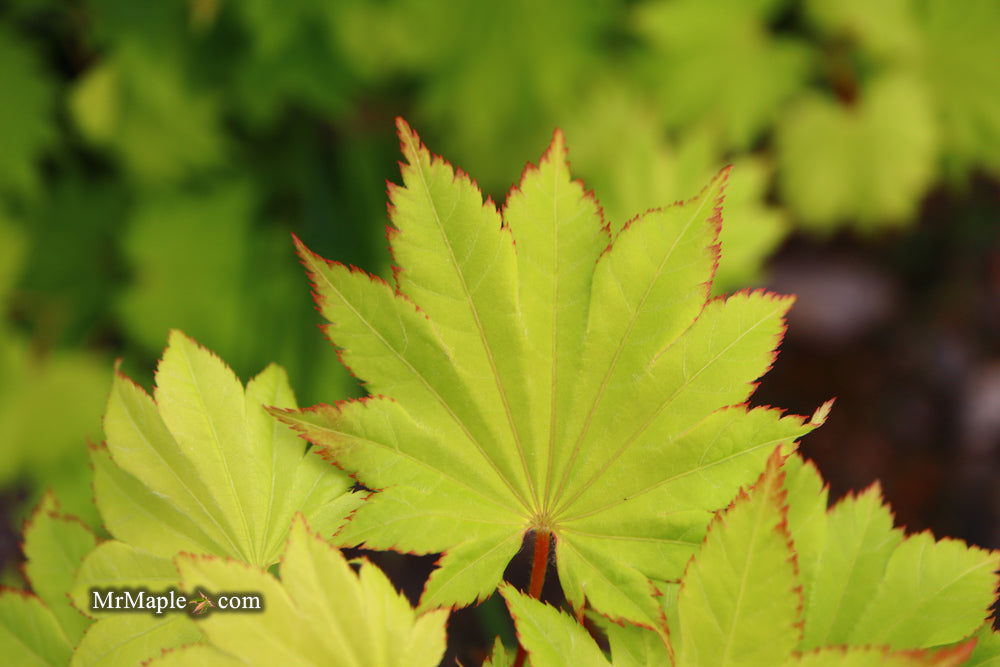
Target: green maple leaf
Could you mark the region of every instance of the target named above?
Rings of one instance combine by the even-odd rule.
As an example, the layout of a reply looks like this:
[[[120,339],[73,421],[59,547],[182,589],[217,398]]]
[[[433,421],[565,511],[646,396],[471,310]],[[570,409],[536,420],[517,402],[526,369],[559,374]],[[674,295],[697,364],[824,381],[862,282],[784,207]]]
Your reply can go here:
[[[678,632],[677,665],[688,665],[779,664],[790,657],[799,640],[801,598],[790,535],[787,529],[779,458],[774,456],[762,477],[748,494],[740,492],[727,512],[720,513],[710,529],[704,545],[685,573],[677,599]]]
[[[73,646],[55,617],[40,599],[24,591],[4,590],[0,594],[0,647],[3,651],[4,660],[16,665],[48,665],[56,667],[68,664]]]
[[[264,405],[294,407],[296,403],[283,370],[272,364],[245,386],[219,358],[175,330],[156,372],[155,400],[119,372],[115,377],[104,423],[108,447],[92,451],[97,503],[109,532],[116,538],[163,557],[171,557],[179,551],[225,555],[265,568],[277,561],[294,513],[302,510],[322,530],[333,530],[361,498],[348,492],[351,480],[308,450],[294,432],[273,420],[264,410]]]
[[[97,539],[87,527],[74,517],[61,514],[57,503],[51,494],[46,494],[26,525],[24,532],[25,575],[32,589],[51,611],[73,645],[79,640],[89,623],[84,615],[71,606],[67,593],[85,556],[96,546]]]
[[[562,136],[558,133],[537,168],[530,167],[500,213],[469,178],[429,153],[406,123],[398,121],[404,156],[403,187],[391,186],[391,246],[398,265],[396,289],[359,271],[323,260],[299,245],[332,339],[374,398],[296,411],[275,411],[375,492],[336,537],[340,544],[426,553],[446,552],[423,594],[422,607],[461,604],[490,595],[529,530],[554,534],[557,569],[566,595],[578,608],[587,600],[607,615],[659,626],[661,613],[649,596],[649,578],[676,579],[701,540],[710,515],[759,472],[768,454],[779,444],[790,444],[817,425],[775,410],[742,406],[772,361],[791,299],[757,291],[709,301],[725,171],[695,199],[640,215],[612,237],[593,198],[568,173]]]
[[[637,208],[654,201],[675,201],[697,191],[721,167],[716,144],[709,131],[689,132],[678,142],[651,141],[661,133],[660,122],[648,110],[641,99],[618,80],[609,77],[598,85],[592,101],[583,105],[567,129],[573,136],[586,136],[589,140],[581,147],[575,147],[571,156],[574,169],[581,173],[590,187],[600,193],[602,209],[611,229],[617,233]],[[764,160],[756,157],[742,157],[735,160],[726,185],[726,223],[720,232],[720,262],[713,280],[713,292],[718,294],[758,282],[765,260],[786,234],[788,225],[783,212],[765,203],[772,171]],[[621,163],[613,169],[607,168],[606,155],[617,155]]]
[[[51,493],[46,493],[24,527],[24,574],[34,593],[10,589],[0,590],[0,653],[9,664],[28,665],[66,665],[71,651],[89,624],[87,618],[71,606],[67,595],[84,557],[95,545],[96,539],[89,529],[77,519],[60,513],[58,504]]]
[[[812,511],[789,513],[789,525],[799,556],[805,605],[802,650],[828,645],[886,645],[896,649],[927,648],[960,641],[974,633],[988,615],[999,582],[996,571],[1000,565],[1000,552],[988,551],[951,539],[936,540],[927,532],[907,536],[894,527],[890,509],[883,504],[879,487],[874,485],[860,494],[846,497],[823,514]],[[820,482],[815,467],[792,458],[789,473],[789,505],[816,508]],[[820,496],[825,504],[825,492]]]
[[[156,594],[179,586],[179,575],[171,559],[154,555],[123,542],[113,540],[102,543],[87,556],[80,567],[69,594],[75,608],[84,612],[94,621],[73,652],[73,667],[107,664],[139,664],[159,655],[164,650],[186,645],[201,640],[203,636],[197,624],[187,614],[169,613],[158,615],[143,612],[127,613],[91,609],[93,590],[143,589]]]
[[[775,121],[782,107],[806,82],[813,67],[814,54],[804,41],[771,32],[770,25],[784,4],[770,0],[747,2],[732,0],[703,3],[692,0],[650,0],[636,5],[632,24],[649,45],[639,56],[639,67],[646,72],[650,87],[658,93],[660,117],[671,128],[687,131],[697,127],[708,127],[722,140],[724,147],[745,150]]]
[[[891,72],[871,81],[856,105],[848,106],[818,94],[804,96],[789,108],[783,121],[778,125],[776,138],[779,162],[779,183],[785,200],[806,226],[822,230],[850,220],[859,228],[871,228],[877,225],[905,223],[914,215],[922,195],[933,180],[938,144],[933,114],[926,87],[918,78]]]
[[[914,5],[917,20],[924,33],[923,73],[933,94],[948,165],[960,174],[966,174],[977,166],[983,166],[995,174],[1000,173],[1000,70],[996,65],[996,35],[1000,27],[1000,6],[989,0],[973,0],[957,3],[940,0],[929,0]]]
[[[977,641],[975,649],[969,659],[965,664],[969,667],[976,665],[990,665],[994,667],[1000,663],[1000,632],[993,631],[993,623],[991,618],[976,632],[975,636]]]
[[[447,611],[439,610],[418,614],[379,569],[365,560],[357,574],[340,552],[310,531],[302,517],[293,523],[282,560],[280,583],[274,576],[246,564],[209,556],[180,555],[175,559],[183,590],[246,591],[260,592],[266,601],[262,613],[228,613],[212,611],[198,621],[214,651],[212,664],[322,664],[392,666],[438,665],[444,655]],[[186,648],[167,656],[165,663],[192,664],[195,656],[207,654],[201,646],[188,656]]]
[[[719,513],[709,529],[704,544],[686,570],[675,600],[663,603],[675,605],[669,643],[663,636],[639,627],[599,623],[608,633],[612,664],[619,666],[663,665],[727,665],[794,666],[957,665],[970,658],[975,642],[968,641],[938,650],[894,650],[888,646],[827,646],[803,652],[796,651],[803,633],[803,616],[807,635],[811,620],[809,606],[803,607],[803,592],[789,525],[790,511],[785,499],[800,482],[801,460],[786,483],[780,452],[776,451],[758,481],[746,492],[741,491],[727,510]],[[505,585],[501,588],[517,626],[519,638],[536,667],[561,664],[608,665],[608,661],[582,627],[568,616]],[[923,610],[931,623],[950,624],[954,609],[942,606]],[[894,624],[912,619],[906,608],[871,621],[877,624]],[[841,597],[828,592],[823,595],[823,604],[836,604]],[[964,564],[958,562],[950,568],[953,574],[963,572]],[[846,530],[848,540],[868,531]],[[852,592],[864,593],[864,585],[850,584]]]

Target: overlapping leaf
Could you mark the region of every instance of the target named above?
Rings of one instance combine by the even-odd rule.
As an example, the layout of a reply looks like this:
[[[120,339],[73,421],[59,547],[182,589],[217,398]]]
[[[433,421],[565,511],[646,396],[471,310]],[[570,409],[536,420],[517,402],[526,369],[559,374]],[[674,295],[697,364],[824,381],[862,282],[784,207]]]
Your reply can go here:
[[[826,606],[840,606],[843,591],[813,589],[813,603],[803,606],[803,588],[789,526],[793,514],[785,501],[810,507],[813,494],[798,496],[795,490],[808,487],[813,468],[802,466],[801,460],[792,460],[787,481],[777,450],[760,479],[747,493],[741,491],[732,505],[712,522],[704,544],[685,572],[677,597],[665,596],[663,603],[671,620],[669,643],[663,636],[642,628],[599,622],[608,634],[612,663],[619,666],[666,665],[731,665],[790,666],[959,665],[972,655],[975,643],[966,639],[940,649],[919,649],[913,644],[894,648],[879,640],[817,642],[811,650],[803,650],[803,629],[808,639],[811,624],[823,624],[828,615],[816,611]],[[506,586],[502,590],[517,625],[519,639],[537,667],[567,664],[566,655],[574,665],[604,665],[609,664],[582,626],[565,615]],[[926,625],[955,626],[956,608],[920,607]],[[890,627],[913,620],[911,609],[901,608],[871,620],[877,625]],[[848,543],[858,543],[878,531],[857,524],[838,527]],[[849,598],[867,593],[861,578],[847,573],[845,588]],[[992,635],[980,630],[981,660],[989,659]],[[822,547],[820,563],[829,558],[839,563],[839,544]],[[959,578],[966,575],[964,563],[955,562],[947,569]],[[911,560],[919,576],[938,568]],[[922,644],[939,646],[940,633]],[[969,549],[969,557],[983,555],[977,550]]]
[[[790,657],[800,638],[801,591],[798,587],[796,566],[785,515],[783,476],[779,473],[780,458],[773,456],[765,473],[749,494],[740,493],[728,512],[719,515],[709,532],[704,545],[685,573],[677,601],[678,628],[677,665],[780,664]]]
[[[3,650],[4,659],[12,664],[60,667],[68,664],[72,650],[72,645],[50,610],[37,598],[24,591],[4,590],[0,592],[0,646]]]
[[[205,590],[217,592],[250,591],[262,593],[266,602],[261,613],[236,613],[210,612],[199,624],[220,660],[213,660],[213,664],[326,664],[375,667],[437,665],[444,654],[447,611],[439,610],[418,615],[378,568],[364,561],[356,574],[342,554],[308,529],[301,517],[293,524],[282,561],[280,582],[265,572],[241,563],[205,556],[182,555],[175,558],[184,590]],[[164,660],[187,664],[207,650],[199,646],[189,654],[189,649],[178,650]]]
[[[24,591],[7,589],[0,592],[0,653],[6,663],[21,665],[51,665],[60,667],[68,663],[70,654],[89,623],[85,616],[71,606],[68,593],[85,554],[95,546],[96,538],[78,519],[59,513],[59,507],[52,495],[46,494],[24,528],[25,574],[34,594]]]
[[[86,555],[95,547],[97,540],[93,533],[76,518],[59,513],[59,506],[51,495],[46,495],[34,513],[24,532],[25,575],[33,591],[52,612],[72,644],[78,641],[89,623],[84,615],[70,605],[68,594],[78,570]]]
[[[272,364],[245,387],[222,361],[175,330],[157,370],[155,400],[120,373],[115,378],[104,422],[108,448],[93,451],[97,502],[109,531],[118,539],[168,559],[180,550],[230,556],[264,568],[277,560],[294,512],[302,511],[321,529],[332,531],[360,498],[348,492],[350,479],[313,454],[293,432],[270,417],[263,406],[294,407],[295,401],[283,371]]]
[[[991,667],[995,667],[1000,664],[1000,632],[994,631],[993,626],[992,619],[990,619],[976,632],[975,637],[977,641],[975,648],[966,665],[970,667],[987,665]]]
[[[928,532],[905,537],[893,524],[889,508],[883,505],[879,488],[874,485],[861,494],[845,498],[823,515],[789,513],[789,525],[800,557],[805,604],[803,650],[825,645],[886,645],[896,649],[927,648],[957,642],[969,636],[983,623],[995,598],[1000,554],[969,546],[957,540],[946,539],[936,542]],[[815,467],[794,462],[790,476],[790,506],[815,506],[815,490],[821,486]]]
[[[92,592],[110,590],[145,590],[155,594],[179,587],[179,574],[169,558],[154,555],[120,541],[109,541],[101,544],[87,556],[80,568],[70,593],[74,606],[95,620],[75,650],[72,663],[74,667],[107,664],[138,664],[160,655],[162,651],[190,644],[202,638],[201,630],[186,613],[167,613],[158,616],[148,612],[103,611],[92,609]]]
[[[538,167],[529,167],[501,213],[466,176],[431,154],[402,120],[403,186],[391,186],[391,246],[398,265],[396,289],[355,269],[325,261],[300,246],[333,342],[375,398],[280,414],[368,487],[379,490],[355,513],[338,538],[341,544],[426,553],[447,552],[425,590],[423,606],[462,604],[490,595],[528,530],[552,532],[560,581],[574,606],[587,600],[604,613],[657,626],[661,614],[649,597],[648,577],[675,579],[700,542],[711,511],[725,504],[741,485],[753,479],[775,446],[790,443],[817,425],[773,410],[741,406],[773,359],[791,299],[754,291],[708,302],[717,249],[724,171],[694,200],[641,214],[612,236],[594,199],[569,177],[563,138],[558,132]]]
[[[642,99],[620,82],[610,78],[599,82],[591,98],[577,110],[567,128],[571,136],[587,137],[587,142],[573,146],[572,166],[600,196],[605,218],[613,232],[618,232],[637,208],[652,202],[681,200],[702,186],[723,163],[718,160],[716,143],[708,131],[688,132],[677,142],[651,140],[660,135],[659,121],[644,107]],[[759,279],[764,259],[771,253],[787,232],[788,223],[780,210],[765,203],[771,169],[764,159],[756,157],[742,157],[734,160],[734,167],[727,180],[725,205],[726,222],[719,234],[720,254],[719,265],[713,281],[713,293],[718,294],[755,283]],[[613,169],[607,169],[606,156],[614,154],[621,160]]]

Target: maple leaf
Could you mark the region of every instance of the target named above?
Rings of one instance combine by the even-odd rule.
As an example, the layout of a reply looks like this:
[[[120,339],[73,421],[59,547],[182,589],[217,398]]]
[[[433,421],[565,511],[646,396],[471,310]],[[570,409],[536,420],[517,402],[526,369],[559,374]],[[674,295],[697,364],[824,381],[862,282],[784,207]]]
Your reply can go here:
[[[886,645],[896,649],[919,649],[959,642],[973,634],[988,615],[1000,580],[996,572],[1000,565],[1000,553],[970,546],[952,538],[935,541],[929,531],[908,536],[894,526],[889,508],[883,504],[879,486],[874,484],[858,495],[848,495],[827,511],[789,511],[789,526],[799,555],[805,604],[805,625],[800,650],[834,644],[862,645],[871,644]],[[789,505],[825,509],[826,493],[815,467],[794,456],[789,461]]]
[[[67,596],[77,572],[86,555],[96,546],[97,538],[79,519],[60,513],[58,503],[50,491],[43,498],[33,513],[24,530],[24,553],[26,560],[24,571],[31,588],[52,612],[73,645],[77,642],[89,623],[84,615],[72,607]]]
[[[886,645],[823,646],[802,652],[797,650],[804,630],[820,617],[803,605],[803,589],[789,525],[790,509],[785,500],[799,479],[786,486],[781,453],[775,450],[759,480],[748,491],[741,491],[725,511],[719,512],[709,528],[704,544],[687,568],[674,600],[663,603],[675,605],[669,638],[639,627],[600,622],[608,635],[612,664],[620,666],[659,665],[779,665],[796,666],[959,665],[972,655],[975,642],[966,641],[936,650],[894,650]],[[608,665],[608,661],[583,627],[570,617],[503,584],[501,588],[517,627],[519,640],[531,656],[534,667],[565,664]],[[924,610],[930,623],[951,624],[955,609],[939,606]],[[871,620],[877,625],[901,622],[911,618],[906,608]],[[838,604],[841,595],[824,590],[820,604]],[[866,588],[849,582],[852,594],[864,594]],[[848,538],[867,534],[863,526],[858,530],[847,530]],[[837,557],[837,545],[829,545],[823,556]],[[949,569],[961,576],[965,564],[959,563]],[[790,477],[801,477],[796,470]]]
[[[582,105],[567,129],[570,134],[589,138],[584,146],[573,149],[573,166],[600,195],[604,216],[614,234],[626,223],[637,206],[654,201],[671,201],[697,191],[721,166],[715,141],[708,130],[687,130],[678,141],[650,140],[661,135],[661,122],[643,103],[643,99],[616,77],[610,76],[599,81],[591,102]],[[720,262],[713,280],[713,294],[719,294],[760,281],[766,258],[787,234],[788,222],[782,211],[765,203],[771,180],[770,167],[760,157],[736,157],[726,185],[726,223],[719,234]],[[607,169],[606,155],[618,155],[619,163],[614,169]]]
[[[557,570],[568,599],[579,608],[586,600],[606,615],[658,625],[662,614],[649,596],[649,578],[675,579],[700,542],[712,510],[724,505],[741,485],[754,480],[773,448],[791,443],[820,423],[743,405],[772,361],[792,299],[758,291],[709,300],[727,171],[722,171],[697,198],[639,215],[612,236],[593,197],[569,173],[563,136],[558,132],[537,167],[529,166],[501,212],[469,178],[429,152],[405,122],[399,119],[403,186],[390,185],[390,242],[397,265],[395,288],[356,269],[323,260],[296,240],[323,315],[331,322],[325,331],[374,398],[273,413],[296,428],[375,492],[336,536],[338,544],[423,553],[445,552],[424,593],[422,607],[464,604],[491,594],[527,532],[554,536]]]
[[[244,386],[221,360],[179,332],[174,330],[156,373],[155,400],[121,373],[116,373],[104,423],[108,447],[93,449],[96,500],[108,531],[118,539],[168,559],[179,551],[227,555],[264,568],[276,562],[295,511],[302,511],[317,524],[332,531],[361,498],[349,492],[350,480],[306,448],[291,430],[274,421],[265,411],[263,405],[296,406],[285,372],[275,364],[268,367]]]
[[[932,110],[925,88],[919,80],[904,74],[886,74],[868,83],[863,97],[855,106],[849,107],[818,94],[806,95],[790,106],[783,121],[777,128],[780,188],[784,197],[803,225],[819,230],[829,230],[844,220],[852,220],[857,227],[870,230],[881,224],[901,224],[913,217],[923,194],[933,180],[938,143]]]
[[[267,600],[260,613],[210,613],[197,621],[214,651],[198,646],[190,657],[185,649],[177,649],[166,656],[165,663],[192,664],[195,655],[213,655],[212,664],[322,664],[392,666],[438,665],[445,650],[445,628],[448,612],[440,609],[419,615],[378,568],[364,560],[357,574],[342,554],[309,529],[301,515],[292,524],[282,562],[280,583],[273,575],[243,563],[210,556],[179,555],[175,560],[184,590],[257,591]]]
[[[745,150],[773,123],[784,105],[805,84],[814,66],[815,57],[811,46],[786,32],[775,34],[770,30],[781,3],[724,0],[707,4],[691,0],[648,0],[634,5],[632,26],[650,48],[640,51],[638,64],[658,99],[660,117],[670,127],[687,132],[698,127],[709,127],[724,141],[723,147]]]
[[[92,590],[145,590],[156,593],[179,587],[179,577],[176,567],[170,558],[155,555],[120,541],[110,540],[99,545],[87,555],[80,567],[69,595],[75,608],[95,620],[74,650],[72,664],[76,667],[104,664],[140,664],[159,655],[163,650],[186,645],[204,639],[199,627],[188,614],[178,613],[123,613],[119,610],[92,609]]]
[[[40,664],[57,665],[68,664],[72,648],[78,641],[89,623],[86,618],[70,605],[67,594],[85,554],[95,546],[96,538],[79,519],[59,513],[59,506],[52,493],[48,491],[32,513],[24,528],[24,574],[34,593],[6,588],[0,589],[0,653],[8,664]]]

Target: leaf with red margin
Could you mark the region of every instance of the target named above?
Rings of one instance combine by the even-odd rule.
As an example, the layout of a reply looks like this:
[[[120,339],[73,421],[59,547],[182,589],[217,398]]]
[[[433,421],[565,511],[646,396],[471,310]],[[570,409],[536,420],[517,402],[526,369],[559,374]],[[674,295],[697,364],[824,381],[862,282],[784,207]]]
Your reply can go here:
[[[483,663],[483,667],[512,667],[516,659],[516,650],[508,649],[503,643],[499,637],[496,637],[490,654]]]
[[[748,492],[741,492],[726,511],[718,514],[710,527],[702,549],[692,560],[682,580],[677,603],[678,627],[677,665],[716,665],[720,667],[739,664],[779,665],[790,657],[800,639],[802,595],[795,558],[787,523],[781,453],[775,449],[761,478]]]
[[[743,405],[773,361],[792,299],[759,291],[709,301],[727,172],[723,170],[698,197],[637,216],[612,237],[592,196],[570,177],[563,137],[558,131],[538,166],[528,166],[501,214],[468,177],[428,151],[400,119],[403,186],[390,186],[392,223],[389,238],[398,266],[395,288],[356,269],[328,262],[298,245],[332,341],[375,399],[277,413],[375,492],[356,512],[335,539],[342,545],[445,555],[425,588],[421,608],[466,604],[491,594],[528,531],[545,530],[554,534],[557,569],[568,599],[578,608],[588,601],[603,614],[661,628],[663,615],[650,595],[649,578],[676,579],[700,542],[712,513],[757,476],[775,446],[788,447],[820,422]]]
[[[937,541],[927,532],[903,537],[902,530],[894,528],[890,509],[883,504],[879,487],[874,485],[859,495],[849,495],[822,515],[810,510],[808,521],[790,512],[790,526],[797,551],[803,555],[802,581],[806,599],[805,632],[800,649],[839,644],[855,646],[886,645],[894,649],[928,648],[957,642],[971,635],[982,623],[996,595],[1000,554],[948,539]],[[813,466],[793,460],[793,478],[802,489],[818,488],[822,483]],[[803,501],[815,508],[816,497],[808,490],[791,496],[791,506]]]
[[[437,665],[444,655],[447,611],[441,610],[418,614],[378,568],[364,560],[357,574],[342,554],[309,529],[301,514],[292,524],[281,565],[281,581],[264,571],[236,561],[216,557],[181,554],[175,558],[184,590],[206,590],[218,593],[259,593],[264,597],[263,611],[251,613],[228,613],[217,608],[197,622],[212,646],[248,664],[327,664],[416,667]]]
[[[182,550],[231,556],[265,568],[277,560],[294,513],[301,511],[328,530],[334,530],[361,498],[349,492],[351,479],[311,453],[296,435],[265,412],[265,406],[295,407],[295,399],[283,369],[272,364],[244,386],[224,362],[183,334],[174,330],[156,372],[155,400],[121,373],[116,373],[104,421],[108,450],[93,450],[97,503],[109,531],[118,539],[167,559]]]
[[[787,667],[918,667],[922,666],[955,667],[963,665],[973,649],[974,642],[966,642],[959,646],[938,650],[913,650],[893,652],[886,648],[872,647],[837,647],[820,649],[796,656],[786,663]]]
[[[584,627],[569,616],[550,606],[519,592],[508,584],[503,584],[500,588],[516,625],[518,640],[528,653],[533,667],[543,667],[547,665],[579,665],[589,667],[606,667],[610,664]]]
[[[995,667],[1000,666],[1000,632],[994,631],[992,619],[989,619],[975,634],[976,643],[975,648],[965,665],[970,666],[984,666]]]
[[[607,638],[610,653],[615,667],[654,667],[673,664],[673,656],[669,640],[665,641],[663,636],[635,625],[615,623],[596,613],[590,613],[587,618],[600,628]]]
[[[89,620],[71,605],[68,595],[76,573],[86,554],[96,545],[96,538],[78,518],[61,514],[54,494],[47,492],[24,525],[25,577],[35,594],[12,589],[0,590],[0,654],[8,664],[40,664],[63,665],[69,663],[69,655],[89,624]]]
[[[530,656],[533,667],[561,667],[569,664],[590,667],[650,667],[684,663],[671,661],[663,651],[663,646],[655,633],[633,626],[620,627],[612,623],[600,623],[616,634],[609,634],[611,658],[610,663],[584,628],[569,616],[539,601],[522,594],[505,584],[500,587],[517,625],[518,636]],[[790,656],[778,662],[762,661],[737,662],[750,665],[796,667],[914,667],[927,666],[949,667],[966,664],[976,642],[966,641],[959,645],[937,650],[914,650],[893,652],[886,647],[829,647]],[[718,663],[696,663],[714,665]]]
[[[793,650],[802,633],[802,619],[807,610],[802,606],[798,574],[787,518],[795,513],[785,499],[813,508],[814,495],[803,496],[796,491],[823,485],[813,466],[795,458],[781,468],[781,453],[775,451],[764,474],[748,492],[742,492],[725,512],[720,512],[712,523],[701,551],[694,557],[682,581],[676,603],[664,603],[674,606],[670,628],[674,660],[665,655],[662,635],[628,624],[621,628],[603,619],[595,619],[608,635],[613,665],[625,667],[666,664],[685,665],[717,665],[738,664],[822,667],[829,665],[854,667],[940,665],[958,665],[969,659],[977,642],[982,646],[979,664],[990,664],[992,632],[983,627],[974,639],[943,648],[894,651],[888,646],[826,646],[802,653]],[[582,626],[565,615],[504,585],[501,589],[517,625],[519,638],[537,667],[566,664],[608,664]],[[865,590],[864,579],[852,575],[850,587]],[[841,596],[817,588],[816,594],[838,601]],[[933,611],[928,618],[929,623],[948,621]],[[869,492],[857,505],[867,510],[871,501]],[[799,509],[798,516],[816,515]]]
[[[68,595],[78,570],[86,555],[92,551],[97,543],[97,539],[87,526],[75,517],[61,514],[58,502],[53,494],[47,492],[25,525],[24,534],[25,576],[32,589],[55,616],[73,646],[77,643],[89,624],[88,619],[71,605]]]

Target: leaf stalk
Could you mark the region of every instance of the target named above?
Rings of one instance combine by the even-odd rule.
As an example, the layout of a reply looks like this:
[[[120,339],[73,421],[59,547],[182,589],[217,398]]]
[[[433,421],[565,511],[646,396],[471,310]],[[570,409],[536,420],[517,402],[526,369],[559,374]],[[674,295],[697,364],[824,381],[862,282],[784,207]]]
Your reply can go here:
[[[528,593],[531,598],[540,599],[548,567],[548,562],[551,540],[551,532],[544,529],[536,529],[533,550],[533,558]],[[523,645],[519,645],[513,667],[523,667],[527,654]]]

